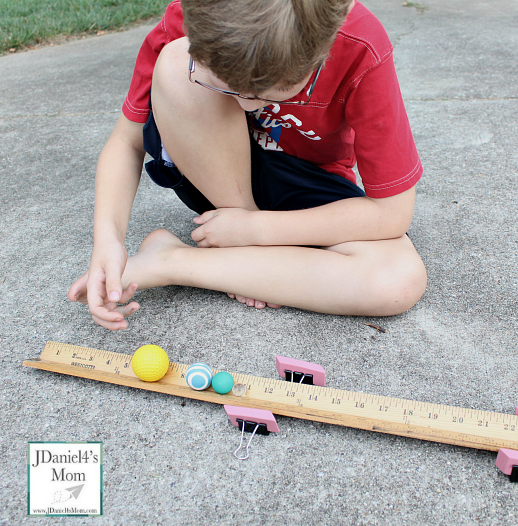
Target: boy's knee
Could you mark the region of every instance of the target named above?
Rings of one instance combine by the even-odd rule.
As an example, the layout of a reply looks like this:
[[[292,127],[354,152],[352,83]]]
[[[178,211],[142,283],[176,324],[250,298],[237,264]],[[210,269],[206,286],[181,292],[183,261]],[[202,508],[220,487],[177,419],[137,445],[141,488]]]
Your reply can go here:
[[[187,75],[189,59],[188,48],[188,42],[184,39],[178,39],[166,45],[162,50],[157,60],[153,75],[151,92],[153,101],[160,101],[171,98],[175,99],[183,94],[187,95],[189,82]]]
[[[237,113],[244,121],[244,113],[240,108],[238,103],[231,97],[222,95],[190,81],[188,76],[190,56],[188,50],[188,42],[186,38],[181,38],[166,45],[161,52],[156,64],[153,75],[151,93],[154,114],[167,112],[168,119],[182,119],[191,124],[202,123],[206,124],[212,117],[222,119]]]
[[[379,265],[371,284],[372,297],[377,298],[377,305],[378,315],[385,316],[400,314],[407,311],[415,305],[425,292],[427,281],[427,275],[425,267],[420,257],[416,253],[409,256],[393,257]]]

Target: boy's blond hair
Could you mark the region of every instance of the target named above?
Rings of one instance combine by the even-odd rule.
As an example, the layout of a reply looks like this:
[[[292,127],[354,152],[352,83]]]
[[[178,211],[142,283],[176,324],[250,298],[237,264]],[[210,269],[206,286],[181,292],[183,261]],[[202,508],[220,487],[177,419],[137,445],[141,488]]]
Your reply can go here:
[[[258,95],[275,86],[292,86],[300,82],[323,63],[345,18],[352,0],[181,0],[185,26],[190,43],[189,51],[195,62],[206,67],[233,90],[241,93]]]

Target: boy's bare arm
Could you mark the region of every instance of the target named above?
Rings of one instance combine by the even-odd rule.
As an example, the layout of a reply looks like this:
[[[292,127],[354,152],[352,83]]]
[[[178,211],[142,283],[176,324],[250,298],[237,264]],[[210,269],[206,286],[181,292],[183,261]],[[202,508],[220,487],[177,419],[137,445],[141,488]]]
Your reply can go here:
[[[136,290],[136,284],[131,284],[126,291],[122,290],[121,278],[127,261],[127,253],[123,246],[132,205],[139,183],[145,153],[142,142],[142,124],[131,122],[122,114],[99,157],[96,176],[96,197],[94,221],[94,246],[89,270],[69,288],[68,298],[73,301],[87,302],[93,319],[104,327],[112,329],[127,328],[124,316],[138,309],[138,305],[134,302],[125,308],[118,308],[116,302],[127,302]]]
[[[400,237],[405,234],[409,227],[412,219],[415,197],[415,187],[393,197],[381,199],[373,199],[366,197],[352,198],[305,210],[289,211],[263,211],[253,212],[240,209],[221,209],[207,212],[194,220],[200,227],[193,231],[192,237],[200,247],[210,247],[260,245],[300,245],[331,246],[350,241],[392,239]]]
[[[142,129],[144,125],[129,120],[122,114],[100,155],[97,168],[96,179],[95,213],[94,222],[94,244],[106,238],[116,238],[123,244],[131,210],[140,179],[145,152],[143,148]]]

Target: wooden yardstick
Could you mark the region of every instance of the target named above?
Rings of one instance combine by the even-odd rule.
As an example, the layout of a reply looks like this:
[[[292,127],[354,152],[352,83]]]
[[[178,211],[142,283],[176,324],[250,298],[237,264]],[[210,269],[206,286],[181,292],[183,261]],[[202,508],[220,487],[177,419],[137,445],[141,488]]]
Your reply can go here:
[[[39,358],[23,361],[24,366],[121,385],[216,403],[270,410],[274,414],[443,443],[494,451],[504,448],[518,450],[518,416],[395,398],[342,390],[233,373],[235,382],[245,384],[247,389],[246,394],[241,398],[231,393],[220,395],[210,388],[204,391],[195,391],[185,383],[185,374],[188,366],[171,362],[167,374],[159,382],[145,382],[138,379],[131,369],[131,355],[122,354],[48,341]]]

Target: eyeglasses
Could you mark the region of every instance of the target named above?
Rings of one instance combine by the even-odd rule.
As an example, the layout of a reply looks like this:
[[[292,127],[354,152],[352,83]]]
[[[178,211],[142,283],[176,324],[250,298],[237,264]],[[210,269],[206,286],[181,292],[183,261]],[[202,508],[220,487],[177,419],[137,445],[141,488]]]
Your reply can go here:
[[[267,99],[257,96],[252,97],[243,95],[237,92],[221,89],[204,83],[192,78],[192,75],[195,71],[195,63],[192,57],[190,57],[188,78],[190,82],[198,84],[213,91],[227,95],[236,96],[242,99],[249,100],[259,100],[270,103],[278,104],[295,105],[304,106],[309,104],[316,83],[322,68],[323,64],[317,69],[315,76],[311,84],[306,93],[308,98],[304,101],[283,101]]]

